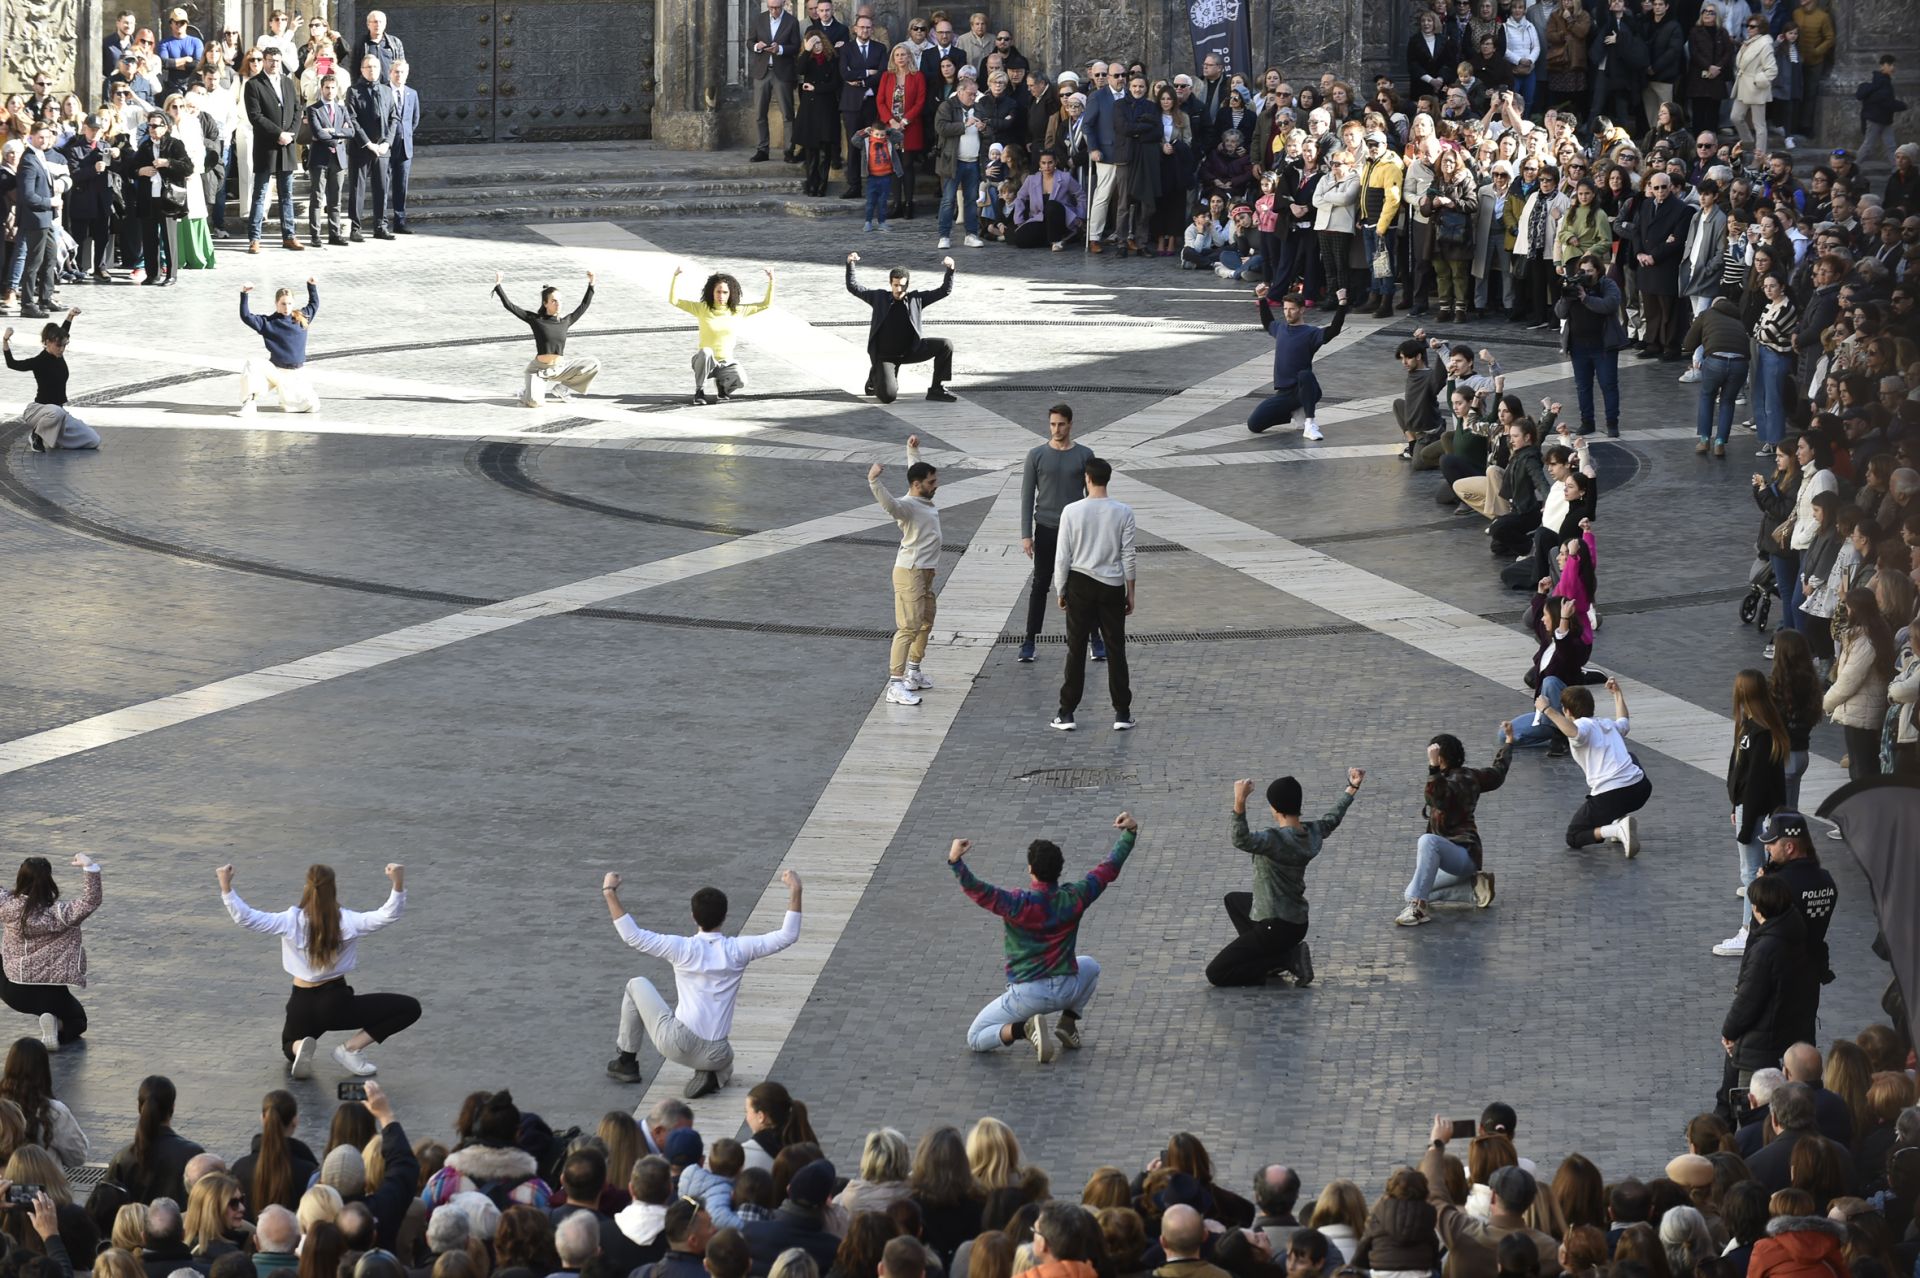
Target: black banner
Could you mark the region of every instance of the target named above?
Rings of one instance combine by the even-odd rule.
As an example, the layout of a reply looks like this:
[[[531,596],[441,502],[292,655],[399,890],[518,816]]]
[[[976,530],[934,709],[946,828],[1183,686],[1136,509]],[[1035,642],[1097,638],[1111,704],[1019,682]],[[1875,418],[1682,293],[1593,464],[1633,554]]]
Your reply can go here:
[[[1890,963],[1895,981],[1881,1004],[1892,1020],[1904,1014],[1908,1022],[1898,1027],[1912,1039],[1920,1039],[1920,1021],[1915,1020],[1916,995],[1920,995],[1920,878],[1920,786],[1909,779],[1884,775],[1848,784],[1828,797],[1818,813],[1836,822],[1845,836],[1845,845],[1860,865],[1871,888],[1872,904],[1881,933],[1874,950]]]
[[[1247,76],[1250,83],[1256,72],[1252,65],[1250,42],[1250,24],[1246,0],[1187,0],[1196,76],[1206,56],[1212,54],[1221,58],[1226,77],[1238,73]]]

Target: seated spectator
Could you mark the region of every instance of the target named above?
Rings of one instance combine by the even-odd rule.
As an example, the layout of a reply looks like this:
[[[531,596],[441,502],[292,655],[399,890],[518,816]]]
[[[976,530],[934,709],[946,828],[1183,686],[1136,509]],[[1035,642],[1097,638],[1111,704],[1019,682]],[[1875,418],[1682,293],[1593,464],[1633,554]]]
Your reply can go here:
[[[767,1274],[785,1251],[796,1248],[808,1255],[824,1274],[833,1263],[839,1242],[825,1227],[825,1210],[835,1184],[835,1168],[822,1157],[802,1166],[787,1185],[786,1200],[775,1209],[772,1219],[750,1222],[743,1231],[751,1252],[754,1274]]]
[[[1359,1269],[1388,1274],[1430,1274],[1440,1263],[1436,1232],[1438,1216],[1430,1197],[1427,1179],[1420,1171],[1404,1166],[1395,1169],[1388,1178],[1385,1194],[1372,1206],[1354,1251],[1347,1257],[1349,1264]]]
[[[1084,221],[1084,195],[1080,186],[1070,173],[1060,169],[1058,157],[1043,150],[1038,159],[1038,171],[1024,178],[1011,207],[1012,227],[1010,242],[1017,247],[1035,248],[1044,243],[1054,251],[1060,251],[1077,236]]]
[[[1206,196],[1220,195],[1228,205],[1249,201],[1252,193],[1253,171],[1251,156],[1244,150],[1242,134],[1230,129],[1221,138],[1219,144],[1208,151],[1199,167],[1199,188]]]
[[[1534,1245],[1539,1257],[1539,1275],[1550,1278],[1560,1273],[1558,1239],[1528,1228],[1524,1220],[1540,1190],[1532,1175],[1517,1166],[1502,1167],[1491,1175],[1492,1211],[1484,1222],[1469,1215],[1446,1195],[1444,1153],[1452,1132],[1451,1120],[1436,1119],[1431,1134],[1431,1142],[1419,1168],[1428,1181],[1430,1201],[1437,1211],[1437,1235],[1448,1250],[1448,1272],[1451,1278],[1495,1278],[1504,1268],[1498,1257],[1503,1241],[1514,1236]]]
[[[1185,1204],[1176,1204],[1164,1210],[1160,1223],[1160,1242],[1166,1258],[1165,1263],[1153,1270],[1153,1278],[1230,1278],[1226,1271],[1202,1259],[1202,1248],[1208,1240],[1205,1220],[1196,1208]],[[1297,1244],[1303,1235],[1297,1233],[1293,1241]],[[1324,1260],[1324,1239],[1321,1256]]]
[[[276,1203],[271,1203],[259,1211],[253,1234],[256,1248],[253,1258],[256,1273],[262,1278],[274,1278],[278,1275],[293,1275],[299,1268],[299,1250],[302,1237],[297,1218],[291,1210]],[[464,1243],[464,1217],[458,1217],[463,1228],[462,1239]]]
[[[551,1207],[552,1189],[539,1177],[533,1156],[516,1146],[522,1116],[508,1090],[490,1094],[482,1103],[471,1136],[449,1154],[445,1165],[427,1184],[422,1197],[430,1209],[450,1201],[457,1194],[490,1186],[488,1197],[534,1208],[543,1214]]]

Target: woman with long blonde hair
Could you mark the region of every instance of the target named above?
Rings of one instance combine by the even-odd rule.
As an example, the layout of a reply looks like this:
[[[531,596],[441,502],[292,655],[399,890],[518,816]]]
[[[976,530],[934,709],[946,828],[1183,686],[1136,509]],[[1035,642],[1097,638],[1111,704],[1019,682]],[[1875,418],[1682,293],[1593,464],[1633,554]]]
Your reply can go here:
[[[998,1119],[989,1116],[978,1119],[966,1136],[966,1148],[969,1165],[975,1179],[989,1191],[1004,1188],[1018,1183],[1021,1169],[1019,1144],[1012,1130]]]
[[[229,1252],[239,1250],[251,1231],[246,1216],[246,1198],[239,1181],[228,1173],[210,1173],[196,1181],[190,1191],[184,1219],[186,1242],[194,1256],[206,1264]]]
[[[223,900],[232,919],[251,932],[280,936],[283,968],[294,979],[282,1033],[282,1047],[292,1078],[309,1078],[321,1033],[358,1028],[349,1040],[333,1049],[333,1058],[344,1070],[361,1077],[375,1074],[377,1067],[361,1054],[367,1047],[411,1026],[421,1015],[421,1004],[411,996],[389,993],[357,995],[345,980],[357,963],[357,939],[397,921],[405,909],[404,866],[390,862],[384,869],[391,886],[389,898],[379,910],[362,913],[339,906],[334,868],[319,863],[309,867],[300,904],[273,914],[252,909],[233,890],[234,866],[224,864],[217,872]]]

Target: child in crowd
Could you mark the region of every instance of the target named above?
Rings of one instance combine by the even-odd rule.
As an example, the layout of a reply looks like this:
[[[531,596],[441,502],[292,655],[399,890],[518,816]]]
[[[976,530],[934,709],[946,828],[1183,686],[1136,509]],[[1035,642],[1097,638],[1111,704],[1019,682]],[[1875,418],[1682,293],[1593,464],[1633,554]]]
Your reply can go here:
[[[902,155],[900,135],[883,129],[877,124],[860,131],[860,163],[866,200],[864,229],[868,232],[890,230],[887,219],[897,156]]]

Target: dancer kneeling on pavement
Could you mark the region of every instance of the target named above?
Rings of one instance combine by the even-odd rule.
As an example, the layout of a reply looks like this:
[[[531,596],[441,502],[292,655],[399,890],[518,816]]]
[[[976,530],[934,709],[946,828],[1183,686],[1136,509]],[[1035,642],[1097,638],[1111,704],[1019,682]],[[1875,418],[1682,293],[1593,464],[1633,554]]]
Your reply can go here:
[[[1573,600],[1552,592],[1552,579],[1542,577],[1530,602],[1526,620],[1539,645],[1524,681],[1550,704],[1557,705],[1566,688],[1584,683],[1584,668],[1592,653],[1592,638]],[[1547,745],[1549,756],[1559,757],[1567,754],[1567,739],[1538,708],[1514,721],[1512,741],[1521,746]]]
[[[787,909],[779,930],[752,936],[727,936],[720,931],[728,912],[728,898],[717,888],[703,887],[692,896],[691,909],[698,931],[693,937],[665,935],[641,929],[619,902],[620,874],[609,872],[603,882],[603,897],[622,941],[640,951],[666,960],[673,965],[678,1004],[670,1009],[651,981],[639,976],[628,981],[622,997],[616,1057],[607,1064],[608,1073],[620,1082],[639,1082],[637,1054],[643,1034],[666,1059],[695,1070],[684,1094],[693,1100],[725,1087],[732,1080],[734,1052],[728,1040],[740,981],[749,963],[791,947],[799,938],[802,919],[802,883],[794,870],[783,870],[779,878],[788,891]]]
[[[1301,821],[1302,788],[1292,776],[1276,779],[1267,786],[1266,799],[1276,824],[1256,834],[1250,831],[1245,808],[1255,784],[1250,778],[1235,782],[1231,831],[1233,847],[1254,857],[1254,892],[1228,892],[1223,905],[1238,937],[1217,954],[1205,971],[1213,986],[1259,985],[1273,972],[1291,972],[1299,986],[1311,985],[1314,975],[1310,949],[1305,939],[1310,921],[1304,883],[1306,867],[1319,853],[1327,837],[1337,828],[1364,779],[1364,770],[1349,768],[1345,790],[1325,816],[1315,821]]]
[[[891,574],[897,626],[890,650],[889,683],[884,697],[889,703],[920,705],[919,691],[935,686],[921,669],[937,607],[933,584],[942,547],[940,515],[933,501],[939,482],[937,469],[919,458],[917,434],[908,436],[907,496],[896,500],[879,482],[884,467],[876,462],[869,468],[869,490],[901,529],[902,539]]]
[[[668,303],[694,316],[699,326],[699,344],[692,358],[695,387],[692,403],[706,405],[705,382],[712,377],[721,401],[726,401],[745,384],[744,376],[732,355],[738,321],[766,310],[771,304],[774,286],[774,272],[766,269],[766,291],[760,303],[743,304],[740,282],[731,275],[716,272],[708,277],[698,301],[678,298],[677,286],[684,269],[677,266],[670,281]]]
[[[897,398],[900,365],[933,361],[933,375],[926,399],[953,403],[958,399],[943,388],[952,375],[953,347],[948,340],[923,336],[923,308],[945,298],[951,292],[956,264],[950,256],[942,259],[944,278],[935,290],[909,291],[910,273],[904,266],[890,269],[887,289],[862,289],[856,283],[855,266],[861,259],[856,251],[847,255],[846,290],[869,306],[871,313],[867,350],[871,366],[864,392],[886,405]]]
[[[1636,856],[1641,846],[1634,814],[1644,807],[1652,795],[1651,783],[1625,743],[1630,727],[1626,701],[1616,678],[1609,678],[1604,685],[1613,697],[1615,715],[1612,719],[1595,718],[1592,692],[1584,685],[1563,689],[1557,708],[1543,696],[1536,698],[1536,707],[1570,743],[1571,754],[1585,774],[1588,795],[1572,818],[1565,834],[1567,847],[1576,849],[1603,842],[1620,842],[1628,859]]]
[[[1336,293],[1337,305],[1330,322],[1324,327],[1304,323],[1305,299],[1301,292],[1288,293],[1281,301],[1281,319],[1274,320],[1267,284],[1255,287],[1262,328],[1275,339],[1273,394],[1257,405],[1248,422],[1248,429],[1256,434],[1291,422],[1295,411],[1305,411],[1303,438],[1316,441],[1324,438],[1314,416],[1322,392],[1311,365],[1319,349],[1339,335],[1347,315],[1348,290],[1341,288]]]
[[[557,288],[542,287],[540,311],[531,313],[514,305],[504,292],[503,273],[497,271],[494,291],[507,311],[530,327],[536,344],[536,354],[525,370],[521,405],[535,409],[545,403],[547,385],[558,383],[560,401],[565,402],[573,392],[585,393],[600,370],[600,362],[590,357],[565,355],[569,330],[587,311],[593,299],[595,279],[593,272],[586,272],[587,286],[578,306],[570,313],[561,317]]]
[[[241,321],[263,338],[268,356],[265,366],[256,358],[247,358],[242,367],[243,400],[237,415],[250,417],[255,411],[257,398],[269,390],[278,394],[284,412],[315,413],[320,404],[303,370],[306,359],[306,344],[310,326],[318,312],[317,282],[310,276],[307,282],[308,305],[302,309],[293,308],[291,289],[276,289],[274,310],[264,315],[253,313],[247,299],[254,286],[244,283],[240,291],[239,310]]]
[[[1513,724],[1501,725],[1503,739],[1489,768],[1468,768],[1464,745],[1452,734],[1436,734],[1427,748],[1429,775],[1423,792],[1427,829],[1416,844],[1416,869],[1402,896],[1407,905],[1393,922],[1401,926],[1417,926],[1432,921],[1428,906],[1435,900],[1457,900],[1462,890],[1470,888],[1474,905],[1484,909],[1494,901],[1494,876],[1483,869],[1484,851],[1474,816],[1480,795],[1499,788],[1507,778],[1514,738]]]
[[[70,863],[83,871],[84,886],[79,900],[61,903],[49,861],[39,856],[22,860],[12,892],[0,891],[0,951],[0,1000],[14,1011],[38,1017],[41,1042],[50,1053],[79,1040],[88,1028],[88,1017],[70,987],[85,988],[87,963],[80,926],[102,903],[101,867],[84,853],[77,853]]]
[[[375,912],[345,910],[338,904],[335,871],[323,863],[309,866],[300,904],[272,914],[250,908],[232,888],[236,868],[229,863],[216,870],[222,896],[230,917],[248,931],[280,936],[283,969],[294,979],[280,1039],[293,1079],[310,1077],[319,1037],[323,1032],[358,1028],[351,1038],[333,1050],[334,1061],[357,1076],[373,1075],[378,1067],[362,1055],[367,1047],[411,1026],[421,1015],[421,1004],[410,996],[391,993],[356,995],[345,978],[357,965],[357,940],[398,920],[405,909],[404,866],[391,862],[383,868],[392,888],[386,902]]]
[[[1032,884],[1019,892],[998,888],[975,877],[963,860],[974,845],[969,839],[954,839],[947,860],[963,891],[977,904],[1004,919],[1004,949],[1008,990],[981,1010],[966,1033],[969,1048],[985,1053],[1025,1038],[1033,1045],[1040,1063],[1051,1063],[1056,1053],[1054,1038],[1070,1050],[1081,1047],[1080,1024],[1098,983],[1101,966],[1091,957],[1075,955],[1079,919],[1119,874],[1136,843],[1140,824],[1123,810],[1113,823],[1121,832],[1110,854],[1080,881],[1063,887],[1059,880],[1065,863],[1061,849],[1050,840],[1034,839],[1026,853]],[[1050,1038],[1045,1016],[1059,1011],[1060,1022]]]
[[[81,311],[73,307],[61,324],[44,324],[41,334],[41,353],[20,361],[11,352],[10,340],[14,330],[9,327],[0,338],[0,346],[7,368],[32,373],[36,386],[35,398],[21,414],[28,427],[33,452],[98,448],[100,435],[66,410],[68,370],[64,355],[72,321]]]

